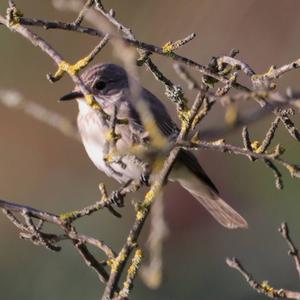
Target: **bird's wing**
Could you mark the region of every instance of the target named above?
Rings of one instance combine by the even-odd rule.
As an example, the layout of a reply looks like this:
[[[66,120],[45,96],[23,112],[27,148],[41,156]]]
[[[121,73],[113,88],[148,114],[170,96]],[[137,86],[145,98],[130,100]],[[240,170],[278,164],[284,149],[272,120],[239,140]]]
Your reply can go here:
[[[177,125],[173,122],[164,105],[159,99],[146,89],[143,89],[142,94],[143,99],[147,104],[152,115],[156,123],[162,134],[171,139],[175,139],[179,132]],[[217,193],[219,192],[216,187],[213,183],[200,165],[196,157],[190,152],[182,149],[179,153],[177,158],[177,162],[184,164],[189,169],[198,177],[203,181],[212,189]],[[132,127],[137,127],[139,130],[144,131],[144,129],[137,113],[134,110],[129,121]]]
[[[178,128],[171,118],[162,102],[155,96],[147,90],[143,88],[142,93],[142,98],[147,105],[158,127],[163,135],[171,139],[175,139],[179,132]],[[145,131],[140,118],[139,115],[133,107],[131,110],[129,123],[136,129],[141,131]]]

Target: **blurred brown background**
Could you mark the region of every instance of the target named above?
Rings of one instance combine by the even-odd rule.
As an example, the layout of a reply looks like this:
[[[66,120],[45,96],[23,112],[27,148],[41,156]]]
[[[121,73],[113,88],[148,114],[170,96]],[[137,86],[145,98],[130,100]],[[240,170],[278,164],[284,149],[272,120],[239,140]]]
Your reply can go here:
[[[257,299],[261,298],[251,290],[240,276],[225,265],[225,257],[238,256],[258,280],[269,279],[271,284],[290,289],[299,289],[299,283],[285,243],[276,231],[281,221],[288,220],[296,244],[300,246],[299,195],[299,181],[293,179],[284,171],[285,190],[278,192],[275,188],[271,172],[259,162],[251,163],[245,158],[235,157],[213,152],[199,152],[201,162],[224,196],[249,221],[250,229],[245,231],[227,231],[219,225],[185,192],[176,185],[169,185],[165,197],[166,215],[170,230],[164,253],[165,279],[161,288],[157,291],[148,290],[138,278],[131,299]],[[271,64],[280,65],[300,57],[299,17],[300,5],[299,0],[245,0],[185,0],[170,1],[106,0],[104,4],[115,9],[119,18],[132,29],[139,39],[161,46],[169,40],[176,40],[193,32],[197,33],[197,38],[179,52],[205,65],[212,55],[227,54],[232,47],[239,49],[241,53],[239,57],[247,62],[258,72],[265,72]],[[92,165],[80,144],[62,135],[55,130],[19,112],[0,106],[0,197],[57,213],[74,209],[94,202],[99,196],[97,186],[100,180],[115,186]],[[69,244],[65,244],[61,253],[56,254],[18,239],[16,229],[0,214],[0,281],[1,299],[83,299],[98,299],[101,291],[95,275],[84,264]],[[46,55],[19,36],[0,27],[0,63],[1,67],[0,88],[17,90],[30,99],[75,121],[77,109],[73,103],[59,104],[56,99],[72,88],[72,83],[67,77],[52,86],[46,79],[45,74],[55,70],[54,64]],[[132,212],[124,209],[122,220],[117,220],[104,211],[87,220],[80,221],[79,227],[83,232],[95,235],[116,247],[121,247],[132,221]],[[97,43],[97,39],[73,33],[58,31],[45,31],[36,29],[71,62],[84,55]],[[26,16],[31,17],[72,21],[76,15],[54,11],[50,1],[15,1]],[[287,159],[299,163],[299,146],[281,129],[275,141],[287,146]],[[163,94],[163,88],[143,69],[141,75],[143,84],[167,102]],[[280,88],[290,86],[299,90],[300,72],[293,72],[281,79]],[[251,135],[257,139],[262,138],[270,123],[270,118],[250,127]],[[161,67],[174,81],[180,83],[173,71],[170,60],[154,57]],[[216,106],[204,126],[211,126],[218,123],[223,115],[223,110]],[[108,46],[96,60],[103,62],[118,62]],[[240,132],[226,137],[229,142],[241,144]],[[0,1],[1,14],[5,13],[6,1]],[[299,114],[294,118],[299,127]],[[146,238],[145,230],[142,241]]]

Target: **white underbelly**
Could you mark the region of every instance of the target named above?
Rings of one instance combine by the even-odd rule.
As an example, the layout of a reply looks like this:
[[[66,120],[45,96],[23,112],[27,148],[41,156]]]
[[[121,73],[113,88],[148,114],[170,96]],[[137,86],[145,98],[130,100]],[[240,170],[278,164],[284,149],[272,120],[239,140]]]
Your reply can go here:
[[[136,179],[140,178],[143,172],[142,166],[138,164],[134,157],[128,155],[121,157],[121,162],[111,162],[109,163],[105,161],[105,159],[109,153],[109,149],[108,144],[106,138],[106,129],[102,126],[98,116],[93,112],[85,116],[78,115],[78,126],[81,138],[86,151],[89,157],[98,169],[104,172],[109,176],[114,178],[120,182],[126,182],[131,179]]]

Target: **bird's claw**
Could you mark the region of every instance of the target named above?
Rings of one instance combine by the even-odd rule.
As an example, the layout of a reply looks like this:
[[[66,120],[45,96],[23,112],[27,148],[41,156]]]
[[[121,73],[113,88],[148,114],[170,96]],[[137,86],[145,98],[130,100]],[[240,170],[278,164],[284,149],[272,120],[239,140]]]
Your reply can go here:
[[[150,186],[150,182],[149,179],[150,181],[150,176],[148,172],[146,172],[142,174],[140,178],[140,181],[143,185]]]
[[[124,195],[122,195],[120,191],[114,191],[113,193],[112,191],[111,203],[117,206],[118,207],[123,207],[124,205]]]

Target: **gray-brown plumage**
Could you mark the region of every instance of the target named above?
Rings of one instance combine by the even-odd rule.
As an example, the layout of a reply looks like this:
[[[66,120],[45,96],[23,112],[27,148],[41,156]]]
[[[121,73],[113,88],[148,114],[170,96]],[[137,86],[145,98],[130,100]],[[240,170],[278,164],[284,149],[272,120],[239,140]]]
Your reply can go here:
[[[97,102],[101,105],[105,112],[111,115],[116,107],[117,115],[117,119],[127,119],[129,124],[116,124],[116,131],[121,137],[116,143],[116,150],[123,153],[134,143],[141,144],[145,144],[149,137],[143,126],[138,114],[131,100],[128,77],[124,69],[118,65],[112,64],[101,64],[93,66],[82,74],[82,78],[84,82],[94,96]],[[141,164],[137,163],[141,160],[132,155],[125,155],[122,159],[123,165],[118,162],[113,162],[108,165],[104,160],[107,153],[106,130],[100,121],[99,112],[88,105],[79,89],[75,87],[75,90],[60,99],[65,100],[77,99],[79,107],[79,112],[77,121],[80,134],[85,148],[90,158],[98,169],[105,172],[109,176],[114,178],[118,181],[124,183],[131,179],[139,179],[143,174],[144,170]],[[169,180],[178,182],[196,198],[212,215],[219,223],[228,228],[247,227],[247,222],[234,210],[219,197],[217,189],[201,167],[193,154],[185,150],[181,150],[169,176]],[[178,133],[178,129],[172,120],[162,102],[146,89],[142,89],[141,94],[141,98],[147,105],[161,133],[169,139],[175,139]],[[151,167],[152,159],[150,156],[142,158]]]

